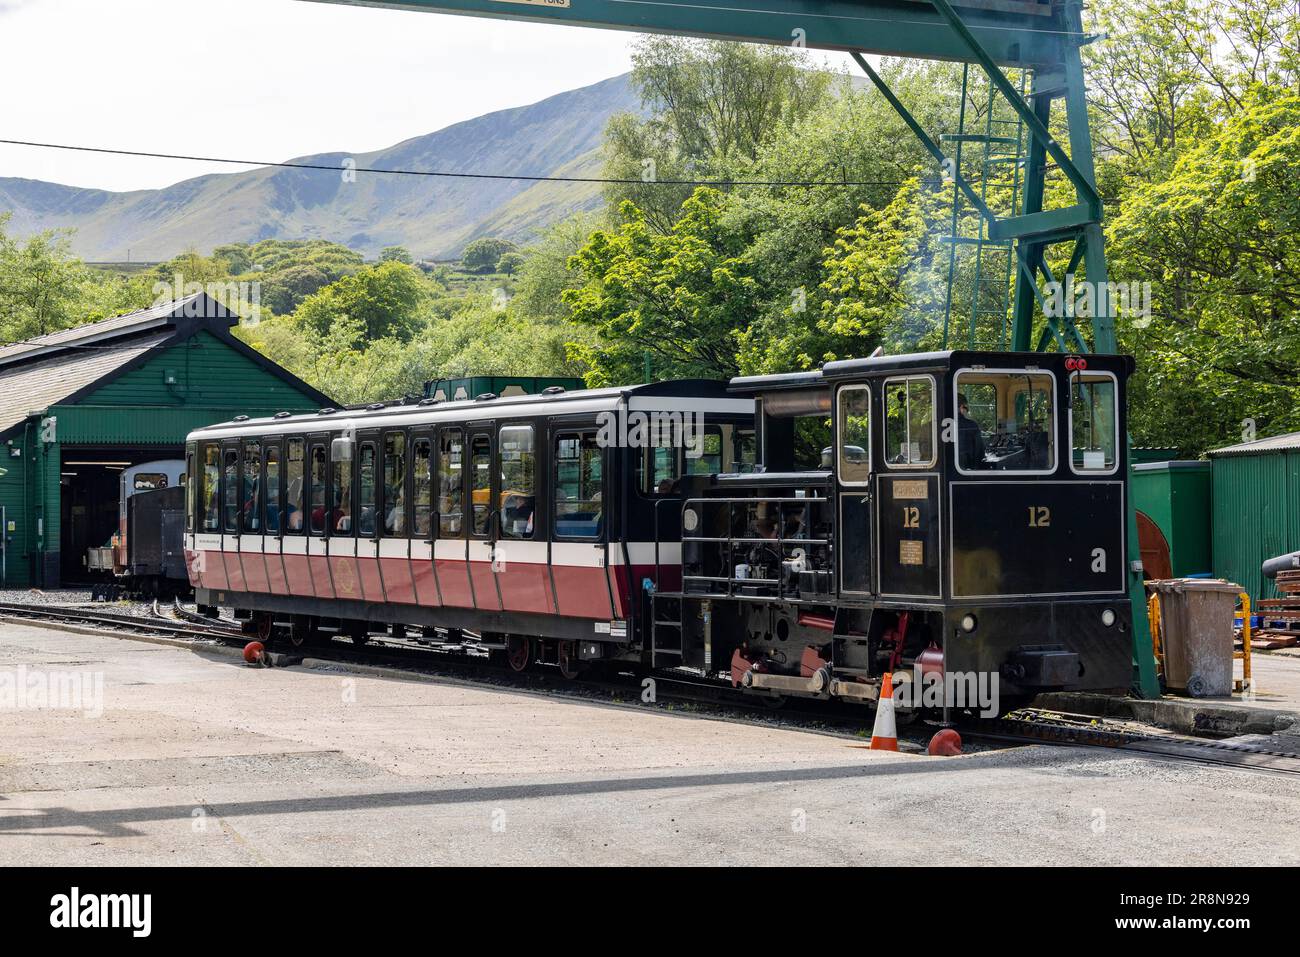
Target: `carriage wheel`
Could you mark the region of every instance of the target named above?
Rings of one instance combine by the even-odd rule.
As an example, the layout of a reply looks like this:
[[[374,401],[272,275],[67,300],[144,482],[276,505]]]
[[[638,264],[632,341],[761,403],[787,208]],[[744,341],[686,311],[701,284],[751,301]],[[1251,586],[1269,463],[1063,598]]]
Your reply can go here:
[[[345,627],[345,632],[352,642],[358,646],[364,646],[370,641],[371,635],[367,623],[363,622],[349,622]]]
[[[295,616],[290,626],[289,633],[289,644],[295,648],[300,648],[315,642],[317,635],[310,619],[304,616]]]
[[[562,676],[570,681],[579,677],[583,670],[583,666],[578,656],[577,643],[573,641],[562,641],[558,643],[557,656],[557,663]]]
[[[507,647],[507,662],[510,668],[517,673],[521,673],[529,669],[533,661],[532,644],[530,638],[523,636],[509,636],[506,641]]]

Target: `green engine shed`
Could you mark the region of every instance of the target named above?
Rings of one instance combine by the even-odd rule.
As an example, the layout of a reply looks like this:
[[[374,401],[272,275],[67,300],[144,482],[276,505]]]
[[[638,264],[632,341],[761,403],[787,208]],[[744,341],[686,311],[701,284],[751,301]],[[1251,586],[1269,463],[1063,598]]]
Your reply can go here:
[[[5,587],[52,587],[84,576],[86,549],[106,544],[117,526],[118,485],[123,468],[150,461],[183,459],[185,435],[196,428],[240,415],[262,416],[284,411],[310,411],[332,404],[328,398],[230,334],[240,317],[204,293],[173,302],[79,326],[0,348],[0,509],[3,516],[3,549],[0,553],[0,582]]]

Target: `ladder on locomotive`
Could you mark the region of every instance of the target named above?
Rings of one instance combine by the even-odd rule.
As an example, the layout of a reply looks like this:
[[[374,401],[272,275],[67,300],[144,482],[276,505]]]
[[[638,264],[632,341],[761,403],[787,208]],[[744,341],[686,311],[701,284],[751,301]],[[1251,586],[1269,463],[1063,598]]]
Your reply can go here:
[[[950,349],[954,314],[966,314],[966,348],[1007,350],[1010,343],[1011,293],[1017,258],[1012,240],[992,240],[988,235],[988,222],[968,203],[952,175],[950,233],[939,240],[949,247],[943,331],[943,349]],[[1027,158],[1027,132],[1020,114],[1006,115],[1005,103],[990,80],[983,116],[971,117],[970,65],[962,68],[961,98],[957,132],[939,135],[940,141],[954,144],[952,159],[955,169],[966,175],[968,166],[979,165],[979,197],[988,207],[1009,218],[1021,214],[1023,175]],[[1022,98],[1027,88],[1028,71],[1020,71],[1018,83]],[[969,163],[966,146],[977,148],[977,164]],[[973,218],[976,234],[966,236]],[[970,275],[963,283],[963,272]]]

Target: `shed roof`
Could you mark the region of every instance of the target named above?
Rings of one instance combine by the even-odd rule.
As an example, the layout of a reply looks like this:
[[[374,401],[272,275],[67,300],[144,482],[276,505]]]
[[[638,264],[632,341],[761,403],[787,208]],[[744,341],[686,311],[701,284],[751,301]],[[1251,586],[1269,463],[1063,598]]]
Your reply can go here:
[[[1273,452],[1294,449],[1300,449],[1300,432],[1293,432],[1280,435],[1232,445],[1207,452],[1208,456],[1221,456],[1244,455]]]
[[[239,322],[239,316],[202,291],[188,297],[0,347],[0,437],[36,412],[76,398],[125,372],[152,349],[172,347],[203,330],[214,335],[229,347],[323,405],[329,405],[330,399],[230,334],[230,328]]]
[[[138,357],[166,341],[171,334],[164,332],[153,336],[135,337],[127,341],[95,348],[65,352],[46,361],[0,366],[0,434],[19,424],[34,412],[38,412],[75,394],[100,379],[118,370]]]

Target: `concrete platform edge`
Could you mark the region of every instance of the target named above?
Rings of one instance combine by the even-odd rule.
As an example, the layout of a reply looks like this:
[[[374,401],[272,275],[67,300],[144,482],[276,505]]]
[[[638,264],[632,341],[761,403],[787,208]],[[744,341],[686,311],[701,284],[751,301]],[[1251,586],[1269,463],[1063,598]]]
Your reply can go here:
[[[1152,700],[1073,692],[1059,692],[1041,695],[1035,701],[1036,706],[1097,716],[1132,720],[1183,733],[1212,732],[1232,735],[1245,734],[1270,734],[1289,727],[1300,720],[1300,713],[1189,699],[1166,699]]]

